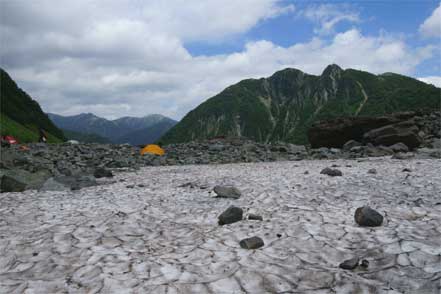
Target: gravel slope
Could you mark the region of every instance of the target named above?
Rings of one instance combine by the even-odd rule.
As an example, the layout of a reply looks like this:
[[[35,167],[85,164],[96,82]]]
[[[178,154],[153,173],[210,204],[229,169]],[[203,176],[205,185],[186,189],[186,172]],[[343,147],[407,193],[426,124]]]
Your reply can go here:
[[[120,173],[108,184],[74,191],[6,193],[0,194],[0,293],[439,293],[441,286],[441,175],[441,160],[395,160],[388,158],[371,158],[360,160],[331,160],[215,165],[148,167],[134,173]],[[358,227],[353,216],[356,208],[367,204],[385,216],[384,226],[373,228]],[[244,220],[230,225],[218,226],[216,217],[232,204],[243,208],[246,213],[255,213],[263,216],[263,221]],[[233,184],[243,192],[240,200],[214,198],[213,187],[219,184]],[[342,261],[357,256],[370,261],[367,269],[344,270],[337,267]],[[239,240],[258,235],[264,240],[265,246],[256,250],[240,249]],[[320,174],[321,169],[333,165],[344,173],[340,178]],[[378,174],[367,173],[374,167]]]

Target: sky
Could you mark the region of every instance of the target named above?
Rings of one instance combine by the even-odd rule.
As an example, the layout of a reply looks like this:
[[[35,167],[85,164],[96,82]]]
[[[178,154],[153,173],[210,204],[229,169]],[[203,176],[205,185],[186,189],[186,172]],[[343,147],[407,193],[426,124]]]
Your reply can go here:
[[[363,70],[377,74],[393,72],[410,76],[441,87],[441,5],[439,1],[425,0],[310,1],[304,0],[98,0],[0,0],[0,66],[7,71],[23,90],[40,103],[44,111],[64,115],[73,115],[86,112],[110,119],[126,116],[141,116],[158,113],[178,120],[202,102],[243,79],[267,77],[279,70],[289,67],[296,68],[311,74],[320,75],[327,65],[334,63],[342,67]]]

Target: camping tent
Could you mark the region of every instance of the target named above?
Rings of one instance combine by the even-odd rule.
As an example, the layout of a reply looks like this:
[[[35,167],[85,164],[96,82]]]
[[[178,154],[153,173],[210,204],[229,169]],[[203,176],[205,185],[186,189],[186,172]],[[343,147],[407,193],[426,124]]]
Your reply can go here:
[[[19,143],[17,139],[12,136],[8,135],[4,136],[2,136],[1,139],[3,141],[5,141],[10,144],[17,144]]]
[[[165,153],[165,151],[160,147],[157,145],[151,144],[146,146],[140,151],[141,155],[144,155],[146,153],[160,155],[164,155]]]

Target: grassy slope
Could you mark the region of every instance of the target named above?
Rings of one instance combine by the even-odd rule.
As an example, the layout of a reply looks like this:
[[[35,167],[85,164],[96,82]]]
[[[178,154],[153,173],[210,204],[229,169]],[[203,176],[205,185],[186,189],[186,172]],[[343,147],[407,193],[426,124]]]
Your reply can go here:
[[[22,125],[11,119],[4,114],[0,113],[0,131],[1,135],[11,135],[18,139],[22,143],[37,142],[39,138],[39,133],[38,129],[34,126],[26,126]],[[48,143],[59,143],[63,142],[62,140],[48,133]]]
[[[27,93],[20,89],[17,85],[5,71],[0,68],[0,111],[2,115],[2,133],[7,131],[12,132],[11,135],[15,134],[18,138],[23,137],[23,142],[30,142],[30,140],[38,140],[38,135],[36,137],[32,134],[41,127],[48,133],[49,138],[57,137],[52,141],[63,141],[65,138],[61,130],[56,127],[48,117],[41,109],[38,103],[30,97]]]

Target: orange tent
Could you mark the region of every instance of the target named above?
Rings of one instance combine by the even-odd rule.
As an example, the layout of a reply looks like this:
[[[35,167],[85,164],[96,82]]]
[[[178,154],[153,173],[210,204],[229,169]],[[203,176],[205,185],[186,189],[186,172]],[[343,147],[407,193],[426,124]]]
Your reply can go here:
[[[152,144],[145,146],[142,150],[141,148],[140,154],[142,155],[146,153],[160,155],[164,155],[165,153],[165,151],[160,147],[157,145]]]

